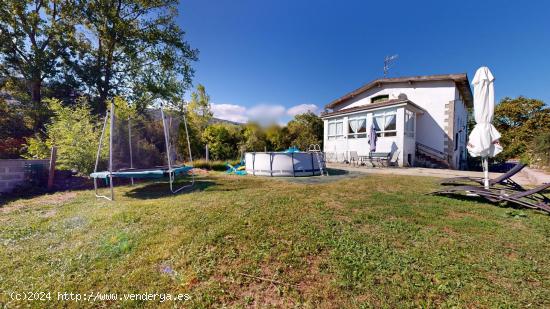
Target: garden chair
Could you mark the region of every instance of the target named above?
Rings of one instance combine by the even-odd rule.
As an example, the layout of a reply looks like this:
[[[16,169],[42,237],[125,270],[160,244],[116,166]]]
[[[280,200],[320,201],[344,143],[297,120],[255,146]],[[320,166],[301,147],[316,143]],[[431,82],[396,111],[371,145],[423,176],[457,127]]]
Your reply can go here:
[[[519,163],[507,172],[498,177],[489,180],[489,185],[493,186],[497,184],[505,186],[513,189],[524,190],[521,186],[512,180],[511,177],[520,172],[527,165]],[[448,178],[441,181],[440,184],[445,185],[454,185],[466,182],[475,182],[484,185],[484,178],[478,177],[455,177],[453,178]]]
[[[478,186],[462,186],[446,187],[445,189],[429,193],[429,194],[442,195],[466,193],[466,195],[472,196],[480,196],[491,202],[508,202],[534,209],[538,209],[550,213],[550,199],[543,194],[542,192],[550,187],[550,183],[547,183],[529,190],[523,190],[519,191],[516,189],[498,189],[496,188],[488,189]]]
[[[361,161],[359,156],[357,152],[358,151],[350,151],[349,154],[349,163],[356,166],[361,164]]]
[[[397,167],[398,165],[398,161],[400,152],[399,150],[395,150],[387,160],[387,164],[385,164],[389,167]]]

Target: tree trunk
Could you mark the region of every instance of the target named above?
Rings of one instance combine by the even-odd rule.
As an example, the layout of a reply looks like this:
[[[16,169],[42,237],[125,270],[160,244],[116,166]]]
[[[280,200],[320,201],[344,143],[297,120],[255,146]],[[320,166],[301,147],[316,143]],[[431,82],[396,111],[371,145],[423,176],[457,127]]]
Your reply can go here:
[[[42,83],[39,79],[37,80],[31,81],[31,98],[32,102],[35,107],[39,107],[41,102],[41,89]]]
[[[37,130],[43,128],[44,122],[44,118],[46,113],[43,106],[41,106],[41,92],[42,82],[40,78],[31,81],[30,84],[31,99],[32,105],[32,109],[31,113],[34,124],[33,125],[34,129]]]

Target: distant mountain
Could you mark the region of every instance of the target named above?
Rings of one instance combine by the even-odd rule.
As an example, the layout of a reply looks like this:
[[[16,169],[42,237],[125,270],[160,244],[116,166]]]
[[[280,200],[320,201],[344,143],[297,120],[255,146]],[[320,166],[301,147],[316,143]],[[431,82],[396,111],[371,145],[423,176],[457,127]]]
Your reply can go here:
[[[245,123],[241,123],[233,121],[223,119],[212,117],[210,121],[209,120],[209,124],[223,123],[235,125],[242,125]]]

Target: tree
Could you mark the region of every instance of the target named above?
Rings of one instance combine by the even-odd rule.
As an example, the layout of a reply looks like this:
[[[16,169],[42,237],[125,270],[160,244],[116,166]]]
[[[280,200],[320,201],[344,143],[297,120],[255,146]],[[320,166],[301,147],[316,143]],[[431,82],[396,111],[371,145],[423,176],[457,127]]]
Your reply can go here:
[[[157,97],[172,101],[181,97],[190,84],[193,73],[190,62],[196,60],[198,51],[192,48],[183,39],[185,34],[176,22],[178,0],[94,0],[85,2],[82,12],[82,19],[87,35],[80,35],[78,59],[74,62],[73,69],[93,95],[97,95],[96,109],[103,111],[107,100],[117,95],[127,95],[138,103],[146,103]]]
[[[233,159],[238,156],[238,149],[236,145],[238,144],[239,140],[240,131],[238,127],[233,125],[221,123],[217,123],[211,125],[206,128],[202,135],[202,138],[208,146],[211,158],[215,160]]]
[[[532,152],[532,142],[534,137],[546,132],[550,131],[550,110],[542,101],[521,96],[514,99],[506,97],[496,106],[494,119],[493,123],[502,136],[500,141],[504,149],[496,158],[503,160],[511,158],[523,158],[528,160]]]
[[[296,115],[294,119],[289,122],[287,126],[292,146],[295,146],[302,150],[307,150],[311,144],[318,144],[322,146],[323,136],[323,122],[318,116],[311,112],[307,112],[302,114]]]
[[[15,105],[9,104],[5,98],[0,97],[0,159],[18,158],[22,152],[25,141],[24,137],[29,135],[32,131],[32,129],[27,118],[24,113],[24,111],[20,109]]]
[[[39,135],[28,139],[28,158],[47,158],[50,150],[52,146],[58,146],[58,167],[61,169],[74,169],[83,174],[87,174],[93,171],[95,162],[98,144],[102,128],[99,121],[91,112],[89,104],[84,100],[79,100],[76,105],[67,107],[62,105],[60,101],[56,99],[46,99],[44,103],[48,103],[50,108],[54,114],[50,123],[46,124],[46,138],[44,139]],[[103,147],[105,152],[108,148]]]
[[[242,152],[259,151],[265,151],[267,144],[266,136],[262,128],[257,123],[249,122],[244,127],[242,131],[242,140],[240,143],[240,149]]]
[[[544,166],[546,167],[550,167],[550,131],[546,131],[534,137],[532,144],[532,151],[531,162],[535,165],[540,167]]]
[[[277,125],[270,125],[265,131],[267,143],[269,149],[275,151],[281,151],[287,149],[290,145],[289,133],[287,127],[281,127]]]
[[[39,127],[44,123],[43,107],[41,103],[43,81],[53,77],[59,72],[59,64],[60,56],[67,53],[67,46],[74,33],[74,25],[72,17],[75,11],[74,1],[58,0],[1,0],[0,5],[0,72],[6,77],[14,79],[24,79],[28,93],[29,92],[32,105],[30,110],[34,112],[35,129]]]
[[[201,84],[197,84],[197,90],[191,93],[191,99],[188,104],[187,108],[189,117],[189,122],[196,126],[200,131],[204,130],[207,127],[213,116],[211,109],[210,100],[210,96],[206,92],[205,87]]]

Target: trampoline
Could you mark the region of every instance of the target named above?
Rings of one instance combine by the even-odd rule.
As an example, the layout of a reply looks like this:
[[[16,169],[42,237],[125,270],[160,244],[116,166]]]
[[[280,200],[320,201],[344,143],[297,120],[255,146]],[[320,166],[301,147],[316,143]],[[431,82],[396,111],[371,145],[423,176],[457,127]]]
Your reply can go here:
[[[94,182],[95,197],[114,201],[114,179],[129,179],[133,186],[135,179],[168,179],[170,192],[175,193],[194,185],[195,179],[192,166],[184,163],[183,153],[187,151],[189,158],[188,162],[192,162],[192,158],[186,119],[184,114],[171,110],[166,110],[161,106],[157,109],[149,109],[145,113],[138,115],[126,106],[116,111],[114,101],[106,113],[97,153],[94,171],[90,176]],[[174,187],[175,179],[181,176],[191,176],[190,183],[177,188]],[[110,191],[109,195],[99,193],[98,180],[104,180]],[[104,140],[107,133],[108,141]],[[183,136],[186,142],[181,142]]]

